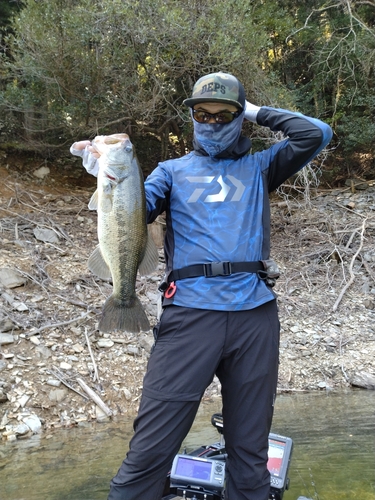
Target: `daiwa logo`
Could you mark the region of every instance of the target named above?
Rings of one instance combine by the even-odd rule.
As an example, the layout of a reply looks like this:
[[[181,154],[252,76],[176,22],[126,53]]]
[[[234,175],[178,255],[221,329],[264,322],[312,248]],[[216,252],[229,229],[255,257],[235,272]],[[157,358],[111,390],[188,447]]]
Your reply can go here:
[[[192,203],[196,202],[204,196],[203,202],[208,203],[230,201],[235,202],[239,202],[241,199],[245,190],[245,186],[242,182],[231,175],[226,176],[226,180],[230,180],[230,185],[223,180],[222,174],[217,178],[214,176],[206,176],[188,177],[186,178],[189,182],[199,184],[211,184],[214,182],[218,183],[221,187],[220,191],[216,194],[204,195],[205,191],[207,190],[207,186],[203,187],[197,187],[188,200],[188,203]]]

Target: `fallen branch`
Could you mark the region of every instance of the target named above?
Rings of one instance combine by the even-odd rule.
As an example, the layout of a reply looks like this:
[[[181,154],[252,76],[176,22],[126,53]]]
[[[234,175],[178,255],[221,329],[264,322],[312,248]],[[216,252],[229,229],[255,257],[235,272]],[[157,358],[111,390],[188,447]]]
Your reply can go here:
[[[367,220],[367,216],[356,211],[355,210],[345,206],[337,202],[335,204],[339,207],[348,211],[353,214],[363,218],[366,218]]]
[[[356,228],[352,233],[348,240],[347,245],[346,243],[345,249],[349,249],[351,246],[355,236],[358,232],[359,227],[358,229]]]
[[[59,380],[67,387],[71,390],[75,392],[86,400],[88,400],[87,396],[78,391],[67,382],[63,376],[59,374],[58,370],[55,366],[54,368],[56,371],[51,370],[47,370],[48,372]]]
[[[96,381],[100,382],[98,372],[96,363],[93,355],[89,338],[87,332],[87,328],[85,328],[85,335],[86,341],[90,355],[94,368],[94,375],[93,379],[94,383]]]
[[[101,314],[101,311],[92,306],[91,306],[86,303],[66,297],[60,295],[56,295],[56,297],[66,302],[79,307],[83,308],[87,311],[89,312],[93,312],[96,314]]]
[[[95,403],[107,416],[111,416],[112,415],[112,411],[108,408],[98,395],[89,387],[87,385],[81,378],[77,378],[77,382],[86,393]]]
[[[10,210],[0,206],[0,210],[4,211],[29,223],[33,226],[37,225],[51,230],[55,232],[56,233],[55,229],[51,226],[39,221],[38,222],[34,221],[33,220],[21,215],[16,212]],[[32,208],[37,211],[43,213],[47,213],[43,211],[35,208],[35,206],[34,206],[30,208]],[[18,230],[16,226],[15,231],[17,237]],[[19,200],[16,201],[19,202]],[[71,241],[70,238],[69,241]]]
[[[333,312],[337,312],[336,311],[344,295],[355,279],[355,276],[353,270],[354,263],[360,252],[362,248],[364,240],[364,235],[366,224],[366,219],[363,220],[361,234],[361,239],[359,247],[354,255],[351,260],[350,267],[349,266],[350,279],[341,292],[333,307]]]
[[[86,317],[94,311],[88,311],[88,312],[78,317],[65,321],[62,322],[45,325],[36,330],[34,330],[30,332],[25,333],[25,336],[28,337],[38,334],[45,329],[58,327],[68,325],[75,322],[85,318]]]

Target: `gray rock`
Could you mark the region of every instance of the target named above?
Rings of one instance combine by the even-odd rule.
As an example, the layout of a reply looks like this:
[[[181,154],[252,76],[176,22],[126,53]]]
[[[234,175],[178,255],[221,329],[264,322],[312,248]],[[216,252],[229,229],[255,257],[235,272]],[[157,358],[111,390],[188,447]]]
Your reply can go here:
[[[12,330],[15,326],[13,322],[8,318],[1,318],[0,321],[0,332],[7,332]]]
[[[23,423],[28,426],[29,429],[35,434],[40,433],[42,428],[42,424],[40,420],[37,415],[33,414],[27,416],[22,419]]]
[[[68,363],[63,361],[60,364],[60,368],[64,370],[69,370],[73,367]]]
[[[58,243],[59,239],[57,235],[53,230],[38,227],[34,229],[34,235],[36,239],[44,242],[53,243]]]
[[[0,403],[4,403],[8,401],[8,397],[7,396],[3,390],[4,389],[0,389]]]
[[[14,338],[12,334],[4,333],[0,333],[0,345],[10,344],[14,342]]]
[[[63,389],[55,389],[57,390],[52,390],[49,395],[49,399],[53,402],[57,402],[57,403],[61,402],[65,399],[66,395],[66,391]]]
[[[112,340],[108,339],[100,339],[97,343],[98,347],[107,348],[111,347],[115,344],[114,343]]]
[[[101,408],[96,405],[95,408],[96,419],[101,422],[108,421],[109,421],[109,417]]]
[[[129,345],[126,350],[127,354],[134,355],[134,356],[139,355],[139,349],[138,347]]]
[[[150,304],[155,304],[156,306],[158,299],[158,294],[150,292],[147,292],[147,296],[149,300],[152,303]]]
[[[157,315],[157,305],[155,305],[151,303],[147,303],[145,306],[145,309],[151,316],[156,317]]]
[[[24,408],[30,399],[30,395],[26,394],[23,394],[18,398],[18,402],[22,408]]]
[[[56,387],[60,387],[61,383],[61,381],[56,379],[48,379],[46,383],[51,386]]]
[[[14,427],[14,433],[17,435],[21,435],[21,436],[29,433],[30,432],[30,428],[24,423],[23,423]]]
[[[375,390],[375,375],[369,373],[364,371],[363,371],[353,375],[350,381],[351,385],[355,386],[356,387],[360,387],[366,389]]]
[[[12,308],[17,310],[21,312],[24,311],[28,310],[28,307],[23,303],[18,300],[16,300],[14,296],[5,292],[2,294],[2,298],[12,306]]]
[[[21,360],[22,362],[27,361],[32,359],[33,358],[23,356],[19,354],[16,355],[18,356],[16,356],[18,360]],[[10,354],[9,356],[13,356],[12,357],[14,356]]]
[[[375,307],[375,303],[373,299],[367,298],[363,302],[366,308],[366,309],[373,310]]]
[[[21,273],[16,270],[15,270],[8,268],[1,268],[0,271],[0,284],[7,288],[15,288],[26,284],[27,280]]]
[[[42,358],[47,359],[52,356],[51,350],[47,347],[42,345],[38,345],[35,349],[35,353],[36,352],[38,357]]]
[[[40,345],[40,341],[39,337],[35,336],[37,335],[33,335],[29,337],[30,342],[35,345],[38,346]]]
[[[50,174],[50,170],[49,167],[47,167],[43,166],[33,172],[33,175],[39,179],[43,179]]]
[[[153,337],[145,335],[142,335],[139,339],[139,344],[146,352],[150,353],[153,345],[154,345],[154,341]]]
[[[123,390],[125,398],[128,401],[130,401],[132,397],[131,392],[126,388],[123,389]]]
[[[67,359],[72,362],[78,362],[79,360],[79,358],[77,356],[73,355],[67,355]]]
[[[13,305],[13,308],[20,312],[27,311],[29,310],[26,304],[22,303],[24,302],[15,301],[12,305]]]

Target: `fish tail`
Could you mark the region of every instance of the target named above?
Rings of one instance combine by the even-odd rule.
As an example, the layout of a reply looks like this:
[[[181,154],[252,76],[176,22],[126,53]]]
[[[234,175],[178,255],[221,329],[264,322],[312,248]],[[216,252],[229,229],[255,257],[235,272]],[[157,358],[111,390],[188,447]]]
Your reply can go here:
[[[104,305],[101,318],[99,322],[99,331],[106,333],[111,332],[116,330],[137,333],[143,330],[150,330],[150,324],[140,301],[136,296],[132,297],[131,301],[125,302],[112,295],[107,300]]]

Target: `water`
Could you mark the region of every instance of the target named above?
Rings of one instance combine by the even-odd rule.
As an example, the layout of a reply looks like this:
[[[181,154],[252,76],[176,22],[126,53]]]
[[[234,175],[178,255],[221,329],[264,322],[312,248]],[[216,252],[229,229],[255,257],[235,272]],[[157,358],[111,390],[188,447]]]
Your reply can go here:
[[[300,494],[319,500],[375,500],[375,423],[374,419],[375,401],[375,392],[352,391],[346,394],[337,394],[333,393],[325,395],[314,394],[295,397],[283,396],[278,398],[278,410],[275,416],[273,429],[292,437],[295,444],[290,472],[291,488],[284,499],[295,499]]]
[[[295,500],[301,495],[317,500],[375,500],[375,469],[374,424],[375,392],[358,390],[345,393],[325,393],[281,395],[277,400],[272,431],[293,438],[294,448],[289,476],[291,481],[290,490],[285,493],[284,500]],[[106,500],[109,480],[116,472],[125,454],[132,431],[132,420],[119,423],[105,423],[56,432],[50,440],[36,435],[30,440],[0,444],[0,500]],[[220,410],[220,402],[202,404],[194,425],[182,446],[189,451],[203,444],[218,441],[218,434],[210,423],[211,414]]]

